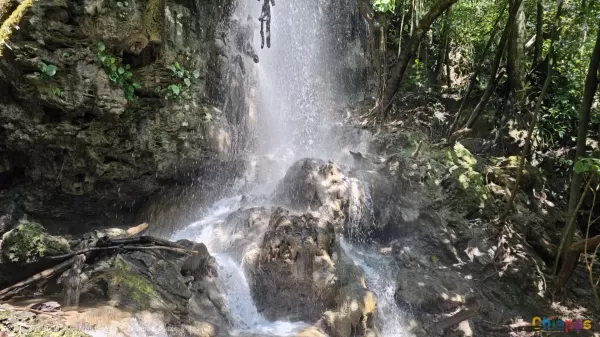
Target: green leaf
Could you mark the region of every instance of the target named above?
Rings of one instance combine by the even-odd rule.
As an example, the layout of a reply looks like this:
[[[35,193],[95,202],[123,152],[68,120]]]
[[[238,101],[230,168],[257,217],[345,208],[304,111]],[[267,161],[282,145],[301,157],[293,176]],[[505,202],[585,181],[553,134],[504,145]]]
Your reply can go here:
[[[584,169],[584,165],[582,161],[580,160],[581,161],[577,161],[574,166],[574,171],[578,173],[582,173]]]
[[[116,72],[117,70],[117,68],[115,64],[113,62],[110,67],[111,71]]]
[[[174,84],[172,84],[168,86],[168,88],[175,96],[179,96],[181,90],[179,86]]]
[[[121,1],[117,2],[117,6],[119,7],[123,7],[124,6],[123,2],[119,2]]]
[[[176,61],[175,61],[173,65],[174,65],[175,69],[180,70],[182,69],[180,64]]]
[[[126,64],[125,67],[125,69],[129,70],[131,67],[129,64]]]
[[[158,85],[155,89],[155,92],[158,93],[162,91],[162,88],[159,86]]]
[[[179,78],[183,78],[184,76],[184,72],[182,71],[178,71],[177,73],[177,77]]]
[[[185,78],[184,81],[185,85],[189,87],[190,85],[191,87],[191,81],[187,78]]]
[[[129,3],[126,1],[124,2],[123,3],[124,7],[129,7]]]
[[[99,42],[98,45],[98,50],[101,52],[105,51],[105,44],[103,42]]]
[[[106,56],[104,55],[100,56],[99,55],[99,60],[104,63],[105,59],[106,61]]]
[[[200,74],[198,70],[194,70],[192,73],[193,77],[196,79],[198,79],[200,76]]]
[[[117,69],[118,74],[122,75],[125,71],[126,70],[122,67],[118,67],[118,71]]]
[[[48,65],[45,72],[48,76],[54,76],[56,74],[57,68],[55,65]]]
[[[138,89],[142,88],[141,87],[140,83],[137,82],[133,82],[132,86],[134,87],[132,88]]]

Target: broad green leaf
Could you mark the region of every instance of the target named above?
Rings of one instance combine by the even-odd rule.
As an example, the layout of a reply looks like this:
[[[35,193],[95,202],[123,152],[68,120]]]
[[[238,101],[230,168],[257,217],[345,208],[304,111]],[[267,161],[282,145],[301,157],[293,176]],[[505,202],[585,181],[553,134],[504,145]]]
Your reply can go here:
[[[46,69],[46,74],[49,76],[54,76],[56,74],[57,68],[55,65],[48,65]]]
[[[174,84],[170,84],[168,88],[175,96],[177,96],[179,95],[181,91],[180,92],[180,87]]]

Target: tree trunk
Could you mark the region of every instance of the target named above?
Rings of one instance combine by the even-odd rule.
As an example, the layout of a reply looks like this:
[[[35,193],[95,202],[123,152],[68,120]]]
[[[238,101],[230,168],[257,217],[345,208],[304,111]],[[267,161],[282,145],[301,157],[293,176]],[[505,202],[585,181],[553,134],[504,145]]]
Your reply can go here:
[[[524,96],[523,90],[525,77],[524,54],[524,47],[525,43],[524,39],[525,23],[525,16],[523,8],[523,2],[519,0],[510,0],[510,6],[517,6],[517,13],[514,21],[513,21],[507,46],[508,55],[507,56],[507,70],[509,89],[509,95],[512,94],[513,100],[509,101],[513,103],[506,111],[511,116],[514,112],[516,102],[521,102]]]
[[[492,95],[497,83],[497,73],[508,38],[519,8],[520,6],[521,0],[515,0],[515,4],[510,9],[508,18],[494,57],[490,74],[490,77],[484,93],[476,107],[471,114],[466,124],[462,129],[467,130],[471,129],[473,125],[483,110]],[[463,134],[466,131],[458,130],[449,137],[448,142],[451,144],[457,140],[457,138],[454,134],[460,132]]]
[[[480,73],[482,69],[480,65],[484,62],[486,55],[492,44],[495,38],[497,32],[497,28],[500,21],[508,4],[508,1],[502,9],[495,22],[491,31],[490,36],[482,53],[481,56],[475,64],[475,68],[473,73],[470,79],[469,85],[460,105],[459,109],[455,116],[454,120],[449,129],[447,134],[448,138],[454,131],[461,116],[464,106],[470,95],[475,85],[476,80]]]
[[[448,50],[449,46],[450,21],[452,8],[449,8],[445,14],[443,26],[440,38],[440,45],[436,67],[435,73],[436,77],[436,85],[441,85],[443,82],[443,77],[444,65],[447,61]]]
[[[415,50],[423,36],[429,29],[431,25],[441,14],[458,0],[440,0],[435,3],[419,22],[413,34],[406,44],[398,62],[392,71],[391,76],[388,82],[388,85],[380,102],[382,114],[382,120],[387,119],[387,112],[396,93],[397,93],[401,86],[402,81]]]
[[[535,43],[533,69],[542,61],[543,47],[544,38],[543,37],[543,9],[544,11],[542,0],[537,0],[537,9],[536,30]]]
[[[598,85],[598,72],[600,69],[600,27],[598,27],[598,31],[594,49],[591,57],[586,79],[583,98],[579,116],[579,122],[576,146],[576,154],[574,160],[576,162],[585,155],[585,147],[589,124],[591,108]],[[562,257],[564,262],[569,252],[565,247],[570,247],[573,241],[576,226],[575,221],[571,221],[576,217],[576,212],[577,204],[581,194],[582,176],[573,170],[570,190],[568,214],[568,218],[571,219],[563,232],[563,238],[559,250],[559,256],[563,256]],[[563,269],[567,267],[563,261]]]
[[[520,183],[522,179],[524,164],[531,146],[531,140],[533,132],[537,124],[539,115],[544,97],[551,82],[554,57],[554,44],[558,38],[558,34],[560,27],[560,19],[562,12],[563,0],[559,0],[556,16],[551,39],[550,49],[548,55],[548,66],[546,78],[541,91],[537,100],[533,118],[528,129],[517,172],[516,181],[512,190],[509,200],[507,201],[505,209],[500,216],[499,221],[501,224],[505,221],[512,208],[516,196],[518,192]]]
[[[597,248],[600,244],[600,236],[595,236],[595,237],[587,239],[582,240],[578,242],[572,244],[569,248],[565,250],[565,254],[560,272],[558,274],[556,283],[557,289],[561,289],[565,287],[568,281],[576,268],[579,258],[582,253],[595,253]]]

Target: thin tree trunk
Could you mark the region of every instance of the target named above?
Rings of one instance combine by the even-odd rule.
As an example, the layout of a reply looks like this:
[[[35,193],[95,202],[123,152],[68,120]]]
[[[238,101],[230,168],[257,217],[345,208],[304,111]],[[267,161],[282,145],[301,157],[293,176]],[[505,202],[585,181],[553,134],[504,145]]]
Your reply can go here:
[[[371,58],[373,65],[376,70],[377,76],[381,75],[379,73],[380,66],[379,61],[378,49],[375,44],[375,16],[373,11],[370,6],[370,2],[366,0],[359,0],[359,11],[362,17],[367,21],[369,28],[369,46],[371,54]]]
[[[531,144],[531,139],[535,128],[537,124],[539,115],[545,95],[551,82],[554,59],[554,45],[558,37],[558,32],[560,28],[560,20],[562,14],[563,0],[559,0],[555,21],[551,38],[550,49],[548,55],[548,66],[546,78],[541,91],[537,100],[533,118],[530,124],[525,141],[524,147],[521,154],[517,174],[516,180],[509,199],[506,204],[505,209],[498,220],[503,224],[512,208],[516,196],[518,192],[520,183],[522,179],[524,166]]]
[[[537,0],[537,5],[536,31],[535,42],[534,56],[533,69],[542,61],[543,47],[544,38],[543,37],[543,9],[544,11],[542,0]]]
[[[468,132],[465,130],[470,130],[481,113],[492,95],[497,83],[497,73],[511,29],[513,22],[516,17],[518,9],[520,6],[521,0],[516,0],[516,4],[510,8],[509,15],[503,32],[495,54],[489,80],[484,93],[476,107],[471,114],[467,122],[462,129],[455,132],[448,138],[448,143],[453,144],[457,139],[457,135],[461,134],[463,135]]]
[[[475,69],[470,79],[468,88],[463,98],[460,106],[451,125],[447,134],[448,138],[453,133],[460,118],[465,104],[469,97],[475,85],[476,80],[480,73],[482,69],[481,65],[483,62],[489,49],[494,41],[497,30],[498,25],[508,5],[508,2],[506,2],[494,24],[492,29],[491,34],[483,51],[478,61],[475,65]]]
[[[400,57],[402,48],[402,41],[404,29],[405,10],[404,5],[404,0],[402,3],[402,15],[399,33],[399,40],[398,53],[398,57]]]
[[[510,115],[514,112],[517,102],[521,102],[524,96],[523,90],[525,77],[524,54],[524,47],[525,43],[524,39],[525,23],[524,5],[522,1],[512,0],[510,5],[518,7],[516,16],[512,26],[508,42],[507,43],[507,70],[509,89],[509,95],[512,94],[513,100],[509,101],[514,104],[504,111]]]
[[[436,67],[435,72],[436,85],[441,85],[443,78],[444,65],[447,60],[448,50],[449,46],[450,20],[451,16],[452,8],[449,8],[445,14],[440,41],[440,45]]]
[[[598,27],[598,31],[594,49],[591,57],[586,79],[583,98],[579,116],[579,122],[576,146],[576,154],[574,160],[576,162],[585,155],[585,147],[589,124],[591,108],[598,85],[598,72],[600,69],[600,27]],[[573,241],[576,225],[575,227],[576,209],[581,191],[582,178],[581,174],[573,170],[570,188],[568,215],[570,220],[569,225],[565,228],[558,256],[562,256],[563,260],[567,258],[568,250],[563,247],[570,247]],[[555,271],[558,264],[558,257],[555,266]],[[565,268],[565,262],[562,267]]]
[[[413,54],[415,52],[414,47],[419,45],[419,43],[423,36],[429,29],[431,25],[435,20],[438,17],[458,0],[440,0],[435,3],[419,22],[414,32],[414,33],[408,41],[403,51],[397,64],[392,71],[392,73],[380,104],[382,111],[382,119],[385,120],[393,98],[400,88],[403,79]]]

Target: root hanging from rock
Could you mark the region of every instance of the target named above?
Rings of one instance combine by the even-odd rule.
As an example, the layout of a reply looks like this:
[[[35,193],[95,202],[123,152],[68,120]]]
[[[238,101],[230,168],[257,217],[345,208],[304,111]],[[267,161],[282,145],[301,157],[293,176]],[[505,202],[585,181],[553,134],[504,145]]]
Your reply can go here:
[[[275,6],[275,0],[264,0],[262,8],[260,17],[258,19],[261,23],[261,28],[260,32],[261,36],[261,49],[265,48],[264,47],[265,41],[265,22],[266,24],[266,44],[269,49],[271,45],[270,38],[270,34],[271,12],[271,5]]]

